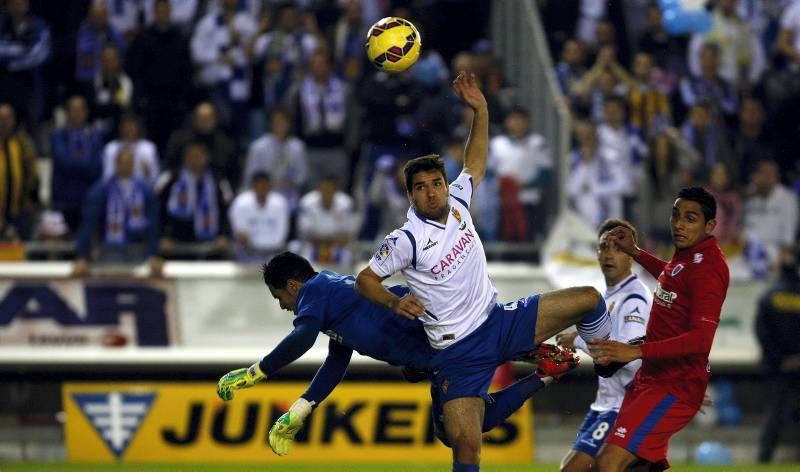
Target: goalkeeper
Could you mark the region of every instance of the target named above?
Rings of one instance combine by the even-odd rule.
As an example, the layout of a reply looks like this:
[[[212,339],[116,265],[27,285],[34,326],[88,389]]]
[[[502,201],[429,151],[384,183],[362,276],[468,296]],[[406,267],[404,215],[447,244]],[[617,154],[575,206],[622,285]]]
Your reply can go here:
[[[263,268],[264,281],[273,297],[279,301],[281,308],[295,313],[294,329],[274,350],[252,366],[230,372],[218,381],[217,393],[225,401],[233,399],[233,390],[249,387],[273,374],[295,360],[312,347],[320,331],[330,337],[328,356],[314,377],[308,389],[272,427],[269,434],[269,443],[275,454],[286,455],[295,436],[314,407],[326,398],[343,378],[354,349],[363,355],[403,367],[406,374],[430,371],[432,360],[437,351],[430,347],[422,323],[396,316],[392,312],[359,296],[353,288],[354,278],[327,271],[315,272],[307,259],[290,252],[284,252],[271,259]],[[492,394],[491,401],[487,402],[483,430],[487,431],[501,423],[538,390],[576,365],[577,358],[543,344],[536,353],[518,352],[509,357],[527,357],[539,362],[538,371],[503,390]],[[435,400],[437,392],[432,390],[434,423],[437,437],[443,438],[440,421],[441,405]],[[389,289],[401,298],[410,291],[406,287],[396,286]],[[509,359],[498,359],[499,364]]]

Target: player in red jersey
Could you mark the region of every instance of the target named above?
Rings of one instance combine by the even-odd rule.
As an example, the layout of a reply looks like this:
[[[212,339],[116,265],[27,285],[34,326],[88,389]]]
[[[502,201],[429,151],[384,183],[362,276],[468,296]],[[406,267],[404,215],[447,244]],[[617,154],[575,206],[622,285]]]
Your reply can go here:
[[[601,364],[624,363],[641,358],[642,365],[627,390],[616,422],[596,460],[599,472],[622,471],[629,466],[647,462],[651,471],[668,469],[667,452],[669,439],[693,418],[702,405],[709,378],[708,358],[729,283],[729,269],[715,238],[711,234],[715,226],[716,203],[712,195],[698,186],[680,190],[673,207],[670,221],[675,253],[668,263],[636,247],[629,228],[618,227],[610,232],[609,238],[615,240],[619,248],[630,255],[658,280],[646,333],[646,342],[637,346],[606,339],[588,343],[595,361]]]

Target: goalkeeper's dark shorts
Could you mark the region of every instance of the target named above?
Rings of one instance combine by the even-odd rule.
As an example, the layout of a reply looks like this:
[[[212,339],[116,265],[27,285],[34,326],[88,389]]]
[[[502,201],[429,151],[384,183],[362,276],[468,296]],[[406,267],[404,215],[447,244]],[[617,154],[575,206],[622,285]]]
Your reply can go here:
[[[433,380],[440,390],[442,403],[461,397],[479,397],[487,399],[488,389],[497,366],[516,357],[529,353],[537,348],[534,339],[538,312],[539,294],[503,305],[497,304],[483,324],[463,339],[438,352],[432,362],[436,372]]]

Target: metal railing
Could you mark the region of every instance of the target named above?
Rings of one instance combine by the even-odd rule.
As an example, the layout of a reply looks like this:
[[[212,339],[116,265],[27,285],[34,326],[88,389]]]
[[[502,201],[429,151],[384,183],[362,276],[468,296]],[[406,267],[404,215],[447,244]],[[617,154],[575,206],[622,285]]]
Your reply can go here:
[[[557,197],[557,208],[550,208],[548,212],[550,219],[567,207],[565,185],[568,169],[569,136],[570,119],[568,110],[562,105],[561,96],[539,12],[533,0],[493,0],[492,5],[491,28],[495,52],[501,59],[505,75],[516,89],[516,101],[530,110],[532,127],[534,131],[544,136],[551,150],[555,165]]]

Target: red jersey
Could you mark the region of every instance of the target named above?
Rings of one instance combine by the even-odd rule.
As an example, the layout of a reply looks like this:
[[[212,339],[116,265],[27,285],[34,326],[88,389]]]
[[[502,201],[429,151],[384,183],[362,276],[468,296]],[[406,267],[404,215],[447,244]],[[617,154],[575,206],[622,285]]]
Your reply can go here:
[[[634,386],[657,386],[676,396],[692,406],[700,407],[707,387],[710,369],[707,361],[729,284],[729,271],[725,258],[713,236],[690,248],[677,250],[668,263],[642,250],[636,260],[658,280],[646,333],[646,342],[641,345],[642,364],[634,379]]]

